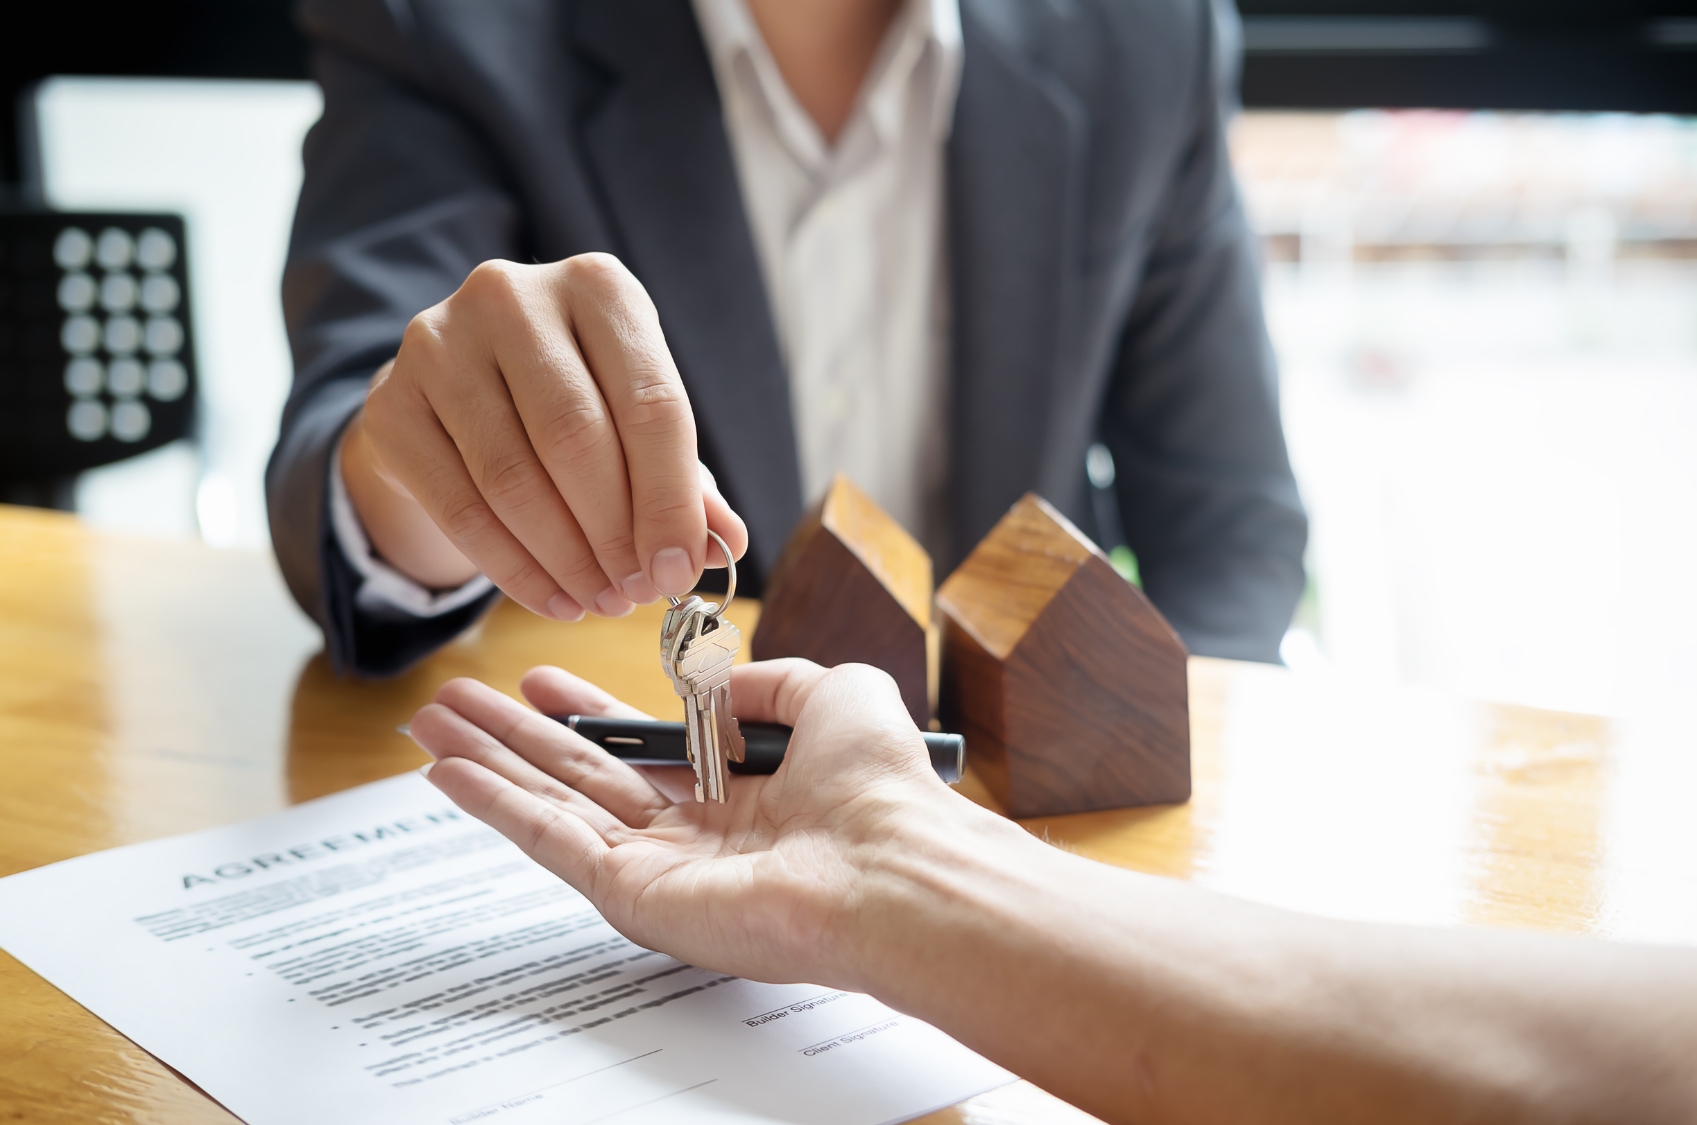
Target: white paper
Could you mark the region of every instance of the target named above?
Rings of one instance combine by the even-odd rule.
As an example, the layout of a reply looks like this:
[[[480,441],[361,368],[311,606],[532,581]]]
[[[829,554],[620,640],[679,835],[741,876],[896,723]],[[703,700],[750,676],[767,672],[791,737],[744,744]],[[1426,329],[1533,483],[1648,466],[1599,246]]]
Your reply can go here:
[[[1013,1077],[929,1026],[863,996],[815,986],[758,984],[690,966],[630,944],[580,896],[412,773],[327,797],[260,820],[89,855],[0,880],[0,945],[253,1125],[420,1125],[770,1121],[868,1125],[908,1119],[1011,1081]]]

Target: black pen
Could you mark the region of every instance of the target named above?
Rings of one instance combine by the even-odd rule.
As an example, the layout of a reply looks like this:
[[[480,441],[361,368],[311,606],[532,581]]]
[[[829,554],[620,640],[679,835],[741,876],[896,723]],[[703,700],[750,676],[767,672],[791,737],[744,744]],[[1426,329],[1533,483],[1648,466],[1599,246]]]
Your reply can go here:
[[[623,761],[635,765],[687,765],[685,724],[681,722],[617,719],[577,715],[550,716]],[[744,762],[728,762],[729,771],[735,774],[773,774],[781,763],[793,728],[773,723],[738,721],[747,748]],[[964,740],[962,735],[927,732],[923,735],[932,766],[942,780],[952,785],[959,782],[964,765]]]

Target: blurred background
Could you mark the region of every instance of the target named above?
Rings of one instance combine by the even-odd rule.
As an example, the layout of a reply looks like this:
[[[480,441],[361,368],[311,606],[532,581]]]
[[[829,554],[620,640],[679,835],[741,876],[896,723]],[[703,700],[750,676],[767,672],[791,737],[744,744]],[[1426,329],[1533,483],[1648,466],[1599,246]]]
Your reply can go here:
[[[1267,308],[1281,364],[1287,437],[1312,518],[1309,590],[1283,651],[1302,673],[1393,680],[1569,710],[1627,715],[1682,696],[1697,679],[1697,410],[1697,4],[1613,2],[1436,3],[1422,0],[1242,0],[1237,28],[1245,58],[1233,144],[1247,205],[1263,238]],[[58,483],[5,482],[8,500],[56,496],[97,527],[252,549],[267,546],[261,477],[291,374],[277,293],[305,134],[321,106],[287,2],[183,0],[168,4],[63,6],[35,13],[36,31],[0,43],[0,91],[18,110],[0,121],[0,201],[7,206],[183,215],[200,408],[193,435]]]

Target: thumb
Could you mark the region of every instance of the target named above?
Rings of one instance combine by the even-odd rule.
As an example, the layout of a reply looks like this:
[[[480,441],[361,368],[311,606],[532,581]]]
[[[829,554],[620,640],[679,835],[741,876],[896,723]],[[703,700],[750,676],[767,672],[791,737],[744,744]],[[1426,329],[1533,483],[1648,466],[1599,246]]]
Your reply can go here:
[[[810,697],[829,671],[807,659],[785,658],[735,666],[731,672],[731,693],[734,714],[739,720],[780,723],[793,727]]]

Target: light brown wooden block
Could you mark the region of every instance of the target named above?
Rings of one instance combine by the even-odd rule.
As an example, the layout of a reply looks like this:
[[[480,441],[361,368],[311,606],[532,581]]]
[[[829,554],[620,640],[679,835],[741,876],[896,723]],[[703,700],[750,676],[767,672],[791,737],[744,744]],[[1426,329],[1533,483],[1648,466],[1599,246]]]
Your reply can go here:
[[[1027,817],[1188,800],[1191,789],[1186,649],[1176,634],[1138,589],[1120,578],[1096,546],[1041,498],[1027,493],[944,583],[937,596],[943,634],[941,702],[943,727],[966,735],[969,762],[1010,816]]]
[[[755,660],[801,656],[828,666],[851,662],[869,663],[886,671],[896,680],[908,709],[922,730],[929,724],[936,680],[931,605],[933,589],[932,564],[928,554],[904,529],[840,474],[820,502],[802,518],[766,583],[759,622],[750,647]]]

